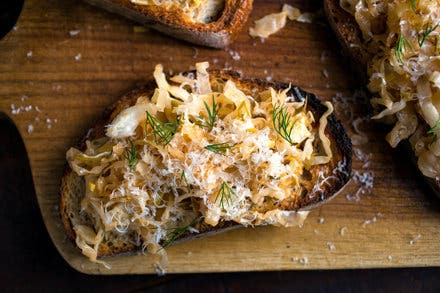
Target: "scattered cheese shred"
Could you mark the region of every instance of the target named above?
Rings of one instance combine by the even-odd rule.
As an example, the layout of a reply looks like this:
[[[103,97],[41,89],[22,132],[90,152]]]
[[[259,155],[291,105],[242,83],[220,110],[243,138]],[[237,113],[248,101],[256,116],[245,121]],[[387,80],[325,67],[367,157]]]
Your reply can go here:
[[[259,20],[255,21],[255,26],[249,29],[249,34],[253,37],[259,37],[263,39],[266,38],[282,29],[285,26],[287,18],[293,21],[311,23],[313,19],[313,14],[309,13],[302,13],[299,9],[287,4],[284,4],[281,12],[277,13],[273,13],[265,16]]]

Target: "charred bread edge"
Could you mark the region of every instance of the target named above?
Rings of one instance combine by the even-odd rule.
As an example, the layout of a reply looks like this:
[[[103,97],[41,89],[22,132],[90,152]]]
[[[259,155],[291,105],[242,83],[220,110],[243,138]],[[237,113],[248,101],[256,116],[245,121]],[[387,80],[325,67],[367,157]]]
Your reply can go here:
[[[341,122],[332,113],[328,118],[328,123],[326,128],[326,132],[330,137],[332,144],[333,158],[339,158],[339,161],[346,161],[343,169],[333,174],[337,179],[332,181],[331,186],[325,185],[326,188],[320,196],[313,196],[312,199],[301,201],[300,205],[291,210],[309,210],[321,205],[336,196],[341,189],[348,181],[351,175],[352,151],[351,141],[345,131]],[[105,109],[103,116],[79,143],[78,148],[84,149],[86,140],[97,137],[104,136],[105,125],[109,123],[120,111],[135,104],[137,99],[141,94],[151,92],[156,86],[155,82],[150,82],[127,93],[113,105]],[[62,222],[69,238],[74,242],[76,238],[67,208],[67,193],[69,189],[68,180],[69,176],[76,176],[67,164],[62,178],[60,192],[60,210]],[[203,222],[199,222],[195,224],[195,228],[199,230],[199,234],[192,234],[187,231],[173,244],[192,239],[219,233],[236,228],[243,227],[239,224],[231,221],[221,221],[217,226],[213,227]],[[229,71],[221,71],[209,70],[210,74],[216,77],[230,79],[243,84],[251,85],[250,88],[257,86],[263,88],[267,88],[271,86],[275,89],[283,89],[289,87],[288,83],[262,81],[258,79],[252,79],[242,78],[237,72]],[[288,94],[293,96],[297,101],[308,98],[308,108],[314,113],[316,118],[321,116],[327,109],[314,94],[308,93],[293,85]],[[140,248],[135,245],[128,242],[118,246],[109,247],[106,243],[102,242],[99,248],[99,257],[108,256],[133,251]],[[335,170],[337,162],[331,160],[332,166],[330,171]]]
[[[219,16],[215,21],[208,23],[199,23],[186,21],[179,12],[167,10],[158,6],[143,6],[134,4],[127,0],[84,0],[92,5],[100,7],[110,12],[118,14],[173,37],[200,45],[218,48],[223,48],[232,43],[245,24],[252,9],[253,0],[225,0],[224,9],[220,12]]]
[[[326,16],[344,51],[347,55],[354,70],[363,80],[368,81],[367,72],[367,68],[368,60],[372,57],[363,47],[361,39],[362,39],[362,34],[353,16],[341,8],[338,0],[324,0],[324,5]],[[436,196],[440,198],[440,180],[431,178],[423,175],[419,169],[419,172]],[[414,165],[418,170],[418,160],[414,153],[413,149],[408,140],[402,142],[403,148],[410,154],[410,158]]]
[[[367,74],[366,75],[368,61],[371,56],[369,54],[362,45],[362,34],[357,25],[356,21],[352,15],[340,7],[339,0],[324,0],[324,9],[328,20],[339,42],[342,46],[343,52],[348,58],[353,71],[355,71],[362,78],[362,82],[366,83],[368,79]]]

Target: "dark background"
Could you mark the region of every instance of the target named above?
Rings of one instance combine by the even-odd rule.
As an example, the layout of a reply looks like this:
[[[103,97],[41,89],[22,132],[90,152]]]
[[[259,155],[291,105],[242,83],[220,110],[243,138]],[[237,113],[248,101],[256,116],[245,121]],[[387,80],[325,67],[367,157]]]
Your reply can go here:
[[[63,292],[78,291],[92,292],[97,291],[112,291],[135,292],[143,291],[162,292],[178,291],[209,292],[275,292],[298,291],[316,291],[415,292],[440,292],[440,268],[417,268],[395,269],[313,271],[252,272],[244,273],[196,274],[167,275],[160,278],[154,275],[114,276],[92,276],[81,274],[70,268],[58,253],[51,241],[43,223],[36,198],[26,152],[21,139],[13,123],[4,114],[0,113],[0,229],[1,233],[0,250],[0,291],[59,291]],[[0,39],[11,29],[18,17],[23,1],[13,0],[0,0]]]

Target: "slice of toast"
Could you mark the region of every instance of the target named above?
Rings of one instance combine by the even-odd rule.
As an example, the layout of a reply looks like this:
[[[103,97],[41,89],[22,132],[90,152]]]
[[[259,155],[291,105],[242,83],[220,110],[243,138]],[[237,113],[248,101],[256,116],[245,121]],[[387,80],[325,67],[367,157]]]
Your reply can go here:
[[[362,35],[354,17],[340,6],[340,0],[324,0],[324,8],[327,18],[339,41],[345,53],[348,57],[351,63],[353,70],[359,74],[359,75],[366,84],[368,79],[367,72],[368,60],[374,57],[365,49],[363,44]],[[440,180],[427,177],[422,175],[425,180],[437,196],[440,197]],[[403,146],[409,154],[412,162],[417,166],[417,158],[408,140],[402,142]],[[431,128],[423,120],[419,120],[420,123],[426,124],[426,129]]]
[[[252,9],[253,0],[208,0],[196,20],[184,14],[181,9],[174,7],[167,7],[156,5],[144,5],[136,4],[129,0],[84,0],[91,4],[102,8],[111,12],[119,14],[170,36],[190,42],[195,44],[217,48],[223,48],[232,43],[245,24]]]
[[[312,166],[309,178],[301,179],[313,187],[309,193],[290,201],[283,200],[280,205],[281,209],[288,211],[307,211],[323,204],[333,198],[349,180],[351,173],[352,151],[351,141],[347,135],[341,123],[332,113],[327,119],[328,123],[325,129],[325,135],[330,139],[333,156],[329,163]],[[80,202],[86,187],[84,179],[67,167],[61,183],[60,194],[60,213],[68,237],[74,242],[76,236],[72,225],[79,224],[87,225],[89,220],[80,213]],[[135,104],[139,96],[151,96],[156,86],[154,81],[129,92],[112,106],[106,110],[103,116],[87,134],[78,145],[78,149],[85,150],[85,141],[105,136],[105,127],[123,110]],[[271,87],[277,90],[288,88],[289,84],[278,82],[269,82],[261,80],[242,78],[238,73],[229,71],[209,71],[211,80],[216,79],[231,80],[244,92],[262,91]],[[141,248],[127,237],[122,237],[115,234],[105,236],[106,240],[99,245],[98,256],[109,256],[124,252],[132,252]],[[173,240],[173,244],[190,239],[202,237],[222,232],[231,229],[241,227],[238,223],[230,221],[221,221],[214,227],[198,220],[193,226],[199,232],[195,234],[188,231],[179,235],[179,237]],[[327,107],[320,102],[315,95],[306,92],[293,85],[287,95],[293,97],[294,101],[302,101],[307,100],[307,109],[313,113],[315,120],[313,127],[319,128],[319,118],[327,111]]]

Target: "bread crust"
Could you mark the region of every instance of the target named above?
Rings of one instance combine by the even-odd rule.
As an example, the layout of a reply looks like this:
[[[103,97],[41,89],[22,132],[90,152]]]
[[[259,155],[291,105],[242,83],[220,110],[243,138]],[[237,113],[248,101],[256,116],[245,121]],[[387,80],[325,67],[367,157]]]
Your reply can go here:
[[[225,0],[224,8],[213,22],[205,23],[193,22],[179,11],[173,10],[168,10],[160,6],[149,5],[149,6],[136,5],[127,0],[84,0],[91,4],[102,8],[111,12],[116,13],[161,32],[170,36],[196,44],[216,48],[222,48],[226,47],[234,41],[245,24],[252,9],[253,0]]]
[[[313,178],[322,170],[326,177],[331,177],[321,188],[312,194],[308,194],[294,201],[281,202],[280,207],[284,210],[304,211],[312,209],[323,204],[333,198],[337,193],[348,181],[351,174],[352,152],[351,140],[347,135],[341,123],[332,113],[328,118],[328,123],[326,129],[326,135],[330,138],[333,157],[327,165],[315,165],[311,171]],[[76,148],[84,150],[86,140],[105,136],[105,125],[109,124],[119,112],[135,104],[137,99],[141,95],[151,96],[156,86],[152,81],[127,93],[113,105],[106,109],[102,117],[80,142]],[[73,193],[78,181],[83,180],[72,171],[67,165],[61,182],[60,195],[60,206],[61,218],[68,237],[74,242],[76,236],[72,221],[78,218],[72,205],[73,198],[82,196]],[[274,82],[269,82],[257,79],[250,79],[242,78],[238,73],[230,71],[209,71],[211,77],[233,80],[239,88],[251,91],[253,89],[262,90],[272,86],[276,91],[289,87],[288,83]],[[201,233],[192,234],[187,231],[178,238],[173,244],[222,232],[243,226],[231,221],[221,221],[215,228],[201,221],[193,225]],[[288,94],[298,101],[307,98],[307,109],[312,111],[316,120],[314,127],[318,127],[319,118],[327,111],[327,107],[320,102],[315,95],[306,92],[293,85]],[[101,243],[98,252],[98,257],[114,255],[121,253],[135,251],[141,248],[122,239],[116,243]],[[345,162],[342,167],[338,168],[339,162]],[[79,198],[75,201],[79,204]]]
[[[351,64],[354,71],[357,72],[364,82],[365,85],[368,81],[367,72],[368,61],[373,57],[365,48],[362,41],[362,34],[356,22],[355,18],[341,7],[338,0],[324,0],[324,7],[327,18],[339,41],[344,51],[349,58]],[[419,172],[434,192],[437,197],[440,197],[440,180],[427,177],[420,172]],[[417,162],[418,160],[414,153],[413,149],[408,140],[402,141],[402,144],[405,149],[409,154],[412,162],[418,168]],[[431,128],[422,120],[419,121],[425,125],[427,129]]]

